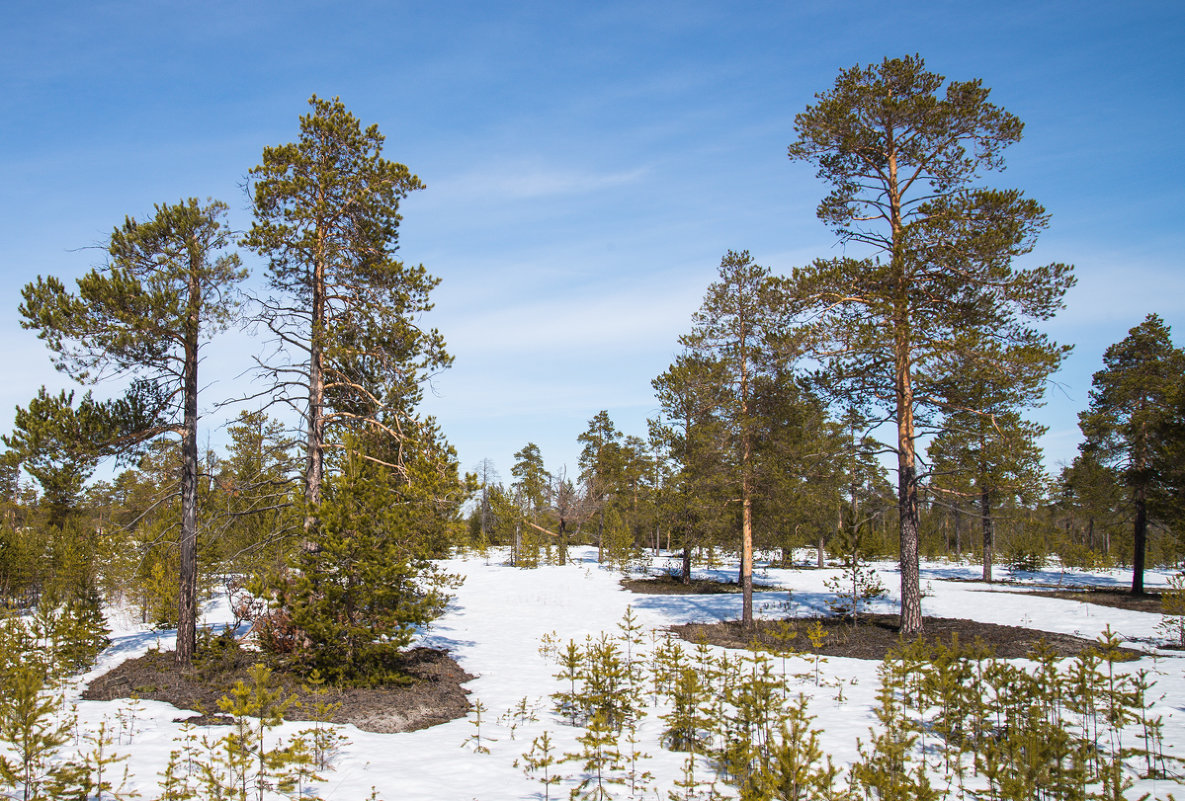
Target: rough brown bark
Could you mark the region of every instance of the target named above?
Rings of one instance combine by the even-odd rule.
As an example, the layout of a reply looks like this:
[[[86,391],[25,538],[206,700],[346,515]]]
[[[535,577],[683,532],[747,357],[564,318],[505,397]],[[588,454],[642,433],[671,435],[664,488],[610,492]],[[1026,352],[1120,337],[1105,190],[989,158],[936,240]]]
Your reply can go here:
[[[919,550],[919,522],[912,386],[910,371],[908,324],[906,319],[899,318],[896,338],[898,455],[898,499],[900,543],[901,607],[901,634],[913,636],[925,631],[921,608]]]
[[[1134,545],[1132,586],[1131,593],[1135,595],[1144,594],[1145,555],[1147,531],[1147,509],[1146,492],[1144,486],[1138,486],[1135,492],[1135,518],[1133,536]]]
[[[992,573],[994,554],[994,525],[991,513],[991,504],[990,493],[985,490],[980,494],[982,533],[983,531],[983,581],[989,583],[993,581]]]
[[[324,443],[325,421],[323,339],[326,320],[326,306],[325,291],[326,267],[323,257],[318,257],[315,263],[312,290],[309,377],[308,427],[305,483],[305,499],[312,510],[320,501],[324,470]],[[311,530],[316,520],[311,510],[305,521],[306,531]]]
[[[899,477],[898,496],[900,536],[901,614],[901,634],[911,636],[923,633],[924,627],[921,609],[919,553],[919,519],[916,470],[914,408],[912,381],[912,344],[909,302],[909,285],[902,242],[901,190],[898,183],[896,146],[891,129],[886,145],[889,156],[888,196],[892,237],[892,256],[896,282],[894,325],[894,346],[898,463]]]
[[[175,654],[178,667],[187,668],[191,665],[196,649],[197,589],[197,485],[198,481],[197,410],[198,388],[198,334],[200,322],[201,289],[200,284],[200,255],[191,251],[186,324],[183,375],[183,393],[184,415],[181,449],[181,524],[179,550],[178,628]]]
[[[742,433],[741,518],[741,592],[743,600],[741,606],[741,623],[746,627],[752,627],[752,487],[749,477],[750,463],[752,459],[752,444],[749,440],[749,431]],[[743,423],[748,425],[748,402],[741,401],[741,414]]]
[[[742,505],[742,541],[741,582],[743,598],[742,615],[742,624],[746,627],[753,627],[753,587],[752,583],[753,561],[752,514],[751,500],[747,490]]]
[[[900,541],[901,603],[901,634],[912,637],[924,631],[921,607],[916,476],[912,465],[899,464],[899,489]]]

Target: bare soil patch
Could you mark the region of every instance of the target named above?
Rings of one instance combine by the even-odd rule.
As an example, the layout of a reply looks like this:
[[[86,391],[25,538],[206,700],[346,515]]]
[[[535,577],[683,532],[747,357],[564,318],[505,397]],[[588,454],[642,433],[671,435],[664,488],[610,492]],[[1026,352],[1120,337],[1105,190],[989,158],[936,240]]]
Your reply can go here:
[[[303,691],[299,677],[278,671],[273,672],[273,681],[296,699],[285,714],[287,720],[312,720],[300,703],[323,701],[342,704],[329,722],[354,725],[365,731],[388,733],[414,731],[466,716],[470,706],[463,683],[472,679],[445,651],[417,647],[406,652],[397,668],[408,677],[407,683],[374,687],[328,688],[328,695],[318,699]],[[180,709],[197,711],[200,715],[181,719],[205,726],[231,722],[219,714],[218,699],[227,694],[237,679],[248,682],[247,671],[258,659],[252,652],[237,650],[216,660],[198,661],[194,670],[183,673],[176,668],[172,651],[155,651],[125,662],[93,681],[82,694],[84,699],[106,701],[132,697],[169,702]]]
[[[786,648],[788,631],[798,632],[788,640],[788,644],[797,650],[829,656],[881,660],[895,647],[905,641],[900,634],[899,615],[862,615],[856,625],[846,618],[832,617],[789,618],[784,621],[757,621],[755,631],[747,632],[738,620],[709,624],[687,624],[672,626],[670,630],[685,640],[695,642],[706,641],[711,644],[729,648],[750,648],[756,640],[763,648]],[[981,641],[997,658],[1027,658],[1042,641],[1060,657],[1076,656],[1097,645],[1092,641],[1068,635],[962,619],[925,618],[924,641],[936,646],[940,642],[949,646],[955,640],[967,646]],[[826,632],[826,640],[816,652],[805,630],[818,620]],[[1133,649],[1122,649],[1126,658],[1135,659],[1145,654]]]
[[[1083,602],[1131,611],[1149,612],[1159,614],[1163,611],[1160,592],[1148,591],[1139,595],[1134,595],[1128,590],[1096,588],[1077,588],[1075,589],[1041,589],[1029,592],[1021,590],[1008,590],[1011,592]]]
[[[736,582],[707,579],[692,579],[690,583],[683,583],[679,576],[668,574],[636,579],[625,578],[621,582],[621,586],[627,590],[640,594],[733,594],[742,592],[740,584]],[[782,589],[776,586],[755,583],[753,585],[754,591],[768,591]]]

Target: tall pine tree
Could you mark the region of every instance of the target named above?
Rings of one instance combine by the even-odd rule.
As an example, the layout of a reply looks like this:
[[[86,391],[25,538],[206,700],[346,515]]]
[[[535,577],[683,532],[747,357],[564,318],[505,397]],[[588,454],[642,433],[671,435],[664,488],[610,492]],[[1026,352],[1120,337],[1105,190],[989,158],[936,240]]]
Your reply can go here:
[[[176,434],[181,439],[181,509],[177,660],[184,667],[192,661],[196,639],[198,490],[198,369],[201,345],[230,322],[237,308],[233,287],[245,276],[236,254],[226,252],[230,234],[224,223],[226,205],[214,200],[204,205],[192,198],[174,205],[157,205],[152,219],[141,222],[129,217],[111,235],[108,248],[110,263],[77,279],[77,293],[69,293],[58,278],[40,278],[23,289],[22,326],[36,330],[54,353],[55,366],[80,382],[94,382],[112,375],[136,378],[116,410],[124,444],[146,441],[163,434]]]
[[[276,350],[260,364],[271,380],[268,393],[301,414],[305,432],[304,493],[311,514],[322,496],[326,447],[345,442],[342,431],[370,431],[400,443],[412,435],[405,428],[418,425],[413,416],[425,379],[452,362],[439,331],[420,327],[419,316],[432,308],[428,295],[439,282],[421,265],[408,265],[397,258],[400,201],[424,185],[406,166],[381,157],[385,138],[374,124],[364,129],[339,99],[325,100],[312,96],[310,113],[301,117],[299,141],[264,149],[261,163],[250,171],[255,220],[243,244],[268,259],[268,279],[276,295],[261,301],[260,324],[275,337]],[[389,466],[401,471],[401,451],[395,446]]]
[[[759,375],[769,372],[783,356],[781,349],[781,298],[768,269],[754,263],[748,252],[729,251],[721,261],[718,280],[709,286],[700,309],[694,314],[692,331],[681,338],[681,344],[694,354],[719,361],[726,391],[726,401],[720,413],[731,435],[734,451],[730,464],[734,466],[732,478],[741,512],[740,538],[742,603],[742,624],[747,627],[753,626],[752,585],[753,557],[753,506],[756,485],[754,451],[755,437],[754,383]]]
[[[793,274],[791,290],[814,338],[815,354],[827,363],[835,390],[879,408],[897,431],[889,446],[897,455],[902,631],[911,635],[923,631],[918,559],[919,534],[917,437],[939,423],[946,404],[930,383],[960,346],[956,335],[960,330],[991,331],[999,344],[1044,342],[1030,324],[1053,316],[1072,281],[1070,267],[1058,264],[1028,269],[1015,269],[1013,259],[1029,252],[1048,218],[1042,207],[1019,192],[973,188],[980,171],[1003,167],[1002,150],[1020,139],[1022,124],[1017,118],[988,101],[989,92],[978,80],[946,83],[944,77],[926,70],[922,58],[913,56],[842,70],[833,87],[796,118],[797,139],[789,148],[789,158],[813,163],[832,190],[819,206],[818,215],[844,242],[864,246],[873,257],[822,260]]]
[[[663,495],[666,516],[682,553],[681,579],[686,585],[691,582],[692,549],[705,543],[707,531],[715,528],[724,506],[727,441],[726,429],[719,415],[727,402],[728,390],[722,365],[714,358],[685,353],[679,356],[667,370],[651,381],[661,408],[667,418],[657,432],[663,439],[675,472]]]
[[[1104,354],[1104,368],[1094,374],[1089,409],[1080,414],[1080,426],[1085,438],[1081,448],[1084,455],[1116,470],[1129,487],[1133,526],[1133,557],[1132,594],[1142,594],[1150,503],[1155,503],[1163,493],[1163,466],[1156,456],[1162,451],[1159,440],[1174,412],[1175,394],[1185,368],[1185,352],[1173,346],[1169,328],[1158,315],[1150,314],[1141,324],[1131,329],[1125,339],[1109,347]]]

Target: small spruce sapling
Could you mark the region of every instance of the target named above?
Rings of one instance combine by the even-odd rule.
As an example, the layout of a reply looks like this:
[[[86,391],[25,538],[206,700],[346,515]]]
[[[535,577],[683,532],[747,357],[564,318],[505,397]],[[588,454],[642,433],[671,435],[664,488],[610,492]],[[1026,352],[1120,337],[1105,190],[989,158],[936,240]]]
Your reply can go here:
[[[820,652],[829,636],[821,621],[816,618],[806,630],[806,634],[810,642],[812,650],[813,674],[815,686],[821,686],[821,667],[827,660]]]
[[[199,790],[198,782],[203,755],[200,741],[196,732],[196,728],[191,722],[184,722],[181,727],[179,735],[175,742],[179,741],[180,747],[172,750],[165,768],[161,773],[159,786],[162,791],[161,795],[157,796],[156,801],[197,801]]]
[[[690,665],[677,666],[677,676],[672,682],[668,696],[671,709],[660,717],[666,725],[662,735],[662,742],[669,750],[676,751],[703,752],[709,740],[713,722],[706,711],[713,696],[713,689],[703,678],[702,674]]]
[[[312,720],[314,726],[302,730],[298,733],[299,737],[307,740],[315,769],[324,771],[332,769],[331,759],[338,750],[349,740],[329,723],[342,706],[341,702],[329,701],[329,689],[325,685],[325,679],[315,668],[306,679],[302,687],[305,697],[296,703]]]
[[[632,722],[626,726],[625,739],[628,749],[624,754],[624,769],[623,784],[628,788],[630,799],[644,796],[654,779],[654,775],[642,767],[643,761],[651,758],[650,754],[639,750],[640,743],[636,724]]]
[[[573,788],[570,797],[574,801],[606,801],[612,798],[609,787],[614,784],[622,784],[625,780],[621,773],[624,766],[624,758],[619,748],[619,729],[610,718],[610,711],[605,708],[596,708],[586,720],[583,733],[577,738],[581,751],[565,754],[565,761],[578,762],[584,778]]]
[[[128,766],[124,765],[118,779],[112,775],[118,766],[129,758],[129,754],[120,754],[114,751],[115,736],[108,724],[107,720],[103,719],[96,730],[87,732],[81,737],[88,747],[82,754],[83,797],[88,799],[93,798],[105,801],[123,801],[136,798],[140,795],[129,787],[130,773]]]
[[[65,794],[70,788],[77,788],[84,783],[84,768],[77,762],[67,758],[65,746],[72,741],[73,719],[63,715],[61,698],[48,690],[43,667],[34,662],[9,668],[2,677],[3,690],[0,694],[0,743],[7,744],[9,753],[0,757],[0,786],[20,791],[19,799],[53,798],[55,793]]]
[[[517,702],[503,713],[498,722],[509,729],[511,741],[515,739],[516,731],[519,727],[529,722],[537,722],[536,706],[533,706],[525,695]]]
[[[741,799],[776,799],[780,801],[812,801],[832,798],[840,771],[829,758],[824,762],[822,748],[819,741],[822,730],[811,726],[815,718],[807,712],[808,699],[801,693],[784,707],[776,737],[769,747],[767,757],[759,770],[752,773],[741,789]]]
[[[675,789],[668,791],[667,801],[707,801],[718,797],[713,787],[706,787],[696,774],[697,755],[693,752],[689,752],[683,762],[680,777],[673,782]]]
[[[886,594],[886,590],[877,573],[868,565],[865,557],[862,533],[859,526],[845,526],[836,541],[841,557],[841,574],[826,580],[823,584],[837,596],[828,602],[833,612],[850,617],[852,624],[857,624],[862,606]]]
[[[273,683],[271,671],[260,663],[248,670],[249,684],[239,679],[228,694],[219,700],[218,707],[233,718],[230,732],[217,741],[202,740],[208,751],[207,759],[199,768],[201,790],[216,798],[231,798],[244,801],[252,797],[262,801],[269,791],[289,792],[298,784],[317,779],[308,769],[312,759],[303,740],[288,743],[278,742],[269,745],[268,733],[282,722],[284,714],[294,699]]]
[[[497,741],[493,738],[482,735],[483,714],[489,710],[481,700],[477,699],[474,704],[474,716],[472,723],[475,731],[460,744],[463,748],[472,744],[473,753],[489,754],[490,750],[486,743]]]
[[[1162,617],[1158,629],[1174,647],[1185,648],[1185,571],[1180,571],[1169,578],[1168,587],[1162,591],[1160,597],[1161,601]]]
[[[563,776],[555,772],[555,768],[561,761],[550,736],[549,732],[545,730],[540,736],[533,739],[530,749],[522,755],[521,763],[525,776],[534,777],[543,785],[544,801],[550,801],[550,790],[553,785],[557,785],[563,780]]]
[[[551,694],[556,712],[568,719],[571,725],[576,726],[580,717],[579,688],[584,682],[584,652],[574,640],[569,640],[566,645],[559,653],[558,662],[562,670],[553,677],[567,683],[567,687]]]
[[[859,759],[852,766],[851,771],[854,783],[872,797],[889,801],[938,801],[942,794],[931,785],[924,759],[918,759],[914,753],[914,745],[918,738],[915,722],[910,719],[903,704],[904,676],[898,660],[891,653],[878,670],[881,680],[875,714],[881,729],[871,731],[871,740],[866,744],[858,740]]]
[[[143,712],[143,705],[138,696],[132,694],[131,698],[122,703],[116,710],[116,718],[119,723],[119,728],[116,736],[118,745],[131,745],[135,737],[140,731],[140,719],[138,713]]]

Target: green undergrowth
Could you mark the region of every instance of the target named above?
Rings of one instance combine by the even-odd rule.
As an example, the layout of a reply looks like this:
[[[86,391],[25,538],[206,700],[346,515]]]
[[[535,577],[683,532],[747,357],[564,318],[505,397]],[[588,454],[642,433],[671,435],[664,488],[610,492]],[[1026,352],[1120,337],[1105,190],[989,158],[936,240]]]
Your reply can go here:
[[[987,801],[1035,801],[1139,798],[1131,793],[1136,779],[1152,778],[1171,783],[1185,781],[1181,758],[1165,750],[1152,671],[1119,667],[1128,658],[1109,629],[1087,652],[1061,659],[1049,647],[1038,647],[1026,661],[1000,660],[983,644],[904,642],[880,663],[872,727],[853,745],[858,757],[851,765],[838,765],[822,749],[822,730],[810,709],[812,696],[829,692],[841,704],[851,685],[827,675],[825,657],[795,650],[790,636],[782,646],[723,653],[703,642],[689,645],[670,637],[645,636],[629,609],[616,632],[578,641],[545,637],[540,653],[556,663],[556,687],[549,697],[558,722],[575,730],[576,749],[563,752],[551,730],[534,739],[517,764],[541,784],[541,796],[547,801],[566,783],[571,799],[664,798],[673,801],[738,797],[744,801],[849,801],[873,799],[983,799]],[[651,757],[638,746],[640,728],[658,720],[662,748],[684,754],[682,774],[669,786],[659,787],[645,765]]]
[[[112,718],[104,717],[95,727],[83,727],[66,697],[77,671],[90,667],[107,632],[87,615],[81,616],[67,605],[45,606],[33,616],[0,620],[0,788],[0,797],[30,801],[129,801],[140,797],[126,763],[142,727],[141,703],[135,698],[122,702]],[[159,779],[159,792],[150,801],[241,801],[308,797],[330,769],[344,739],[328,722],[338,709],[318,673],[307,676],[299,698],[279,684],[269,667],[258,664],[248,666],[217,700],[213,711],[225,726],[222,737],[184,723]],[[195,670],[219,672],[241,657],[205,641]],[[277,736],[274,731],[286,712],[297,705],[308,725],[290,736]],[[80,643],[67,634],[86,624],[92,635]]]

